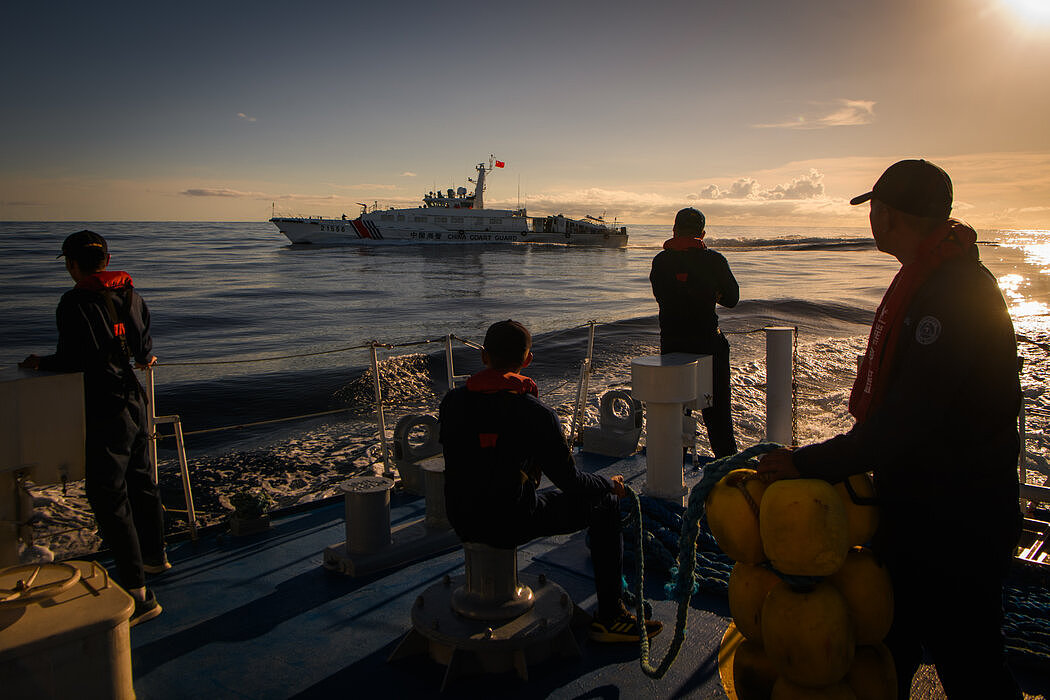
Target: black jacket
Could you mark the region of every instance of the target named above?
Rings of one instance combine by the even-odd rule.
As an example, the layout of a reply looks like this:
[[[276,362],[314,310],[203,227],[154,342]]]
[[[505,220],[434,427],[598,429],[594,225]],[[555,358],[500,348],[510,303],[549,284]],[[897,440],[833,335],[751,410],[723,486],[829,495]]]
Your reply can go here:
[[[718,317],[715,311],[716,302],[726,307],[733,307],[739,302],[739,286],[724,256],[716,251],[700,247],[683,250],[663,250],[653,258],[650,279],[654,295],[659,305],[659,319],[662,339],[675,341],[689,345],[693,341],[709,341],[718,330]]]
[[[819,444],[800,448],[793,453],[796,467],[802,474],[837,481],[850,474],[873,469],[884,534],[894,539],[931,544],[944,537],[975,536],[1016,543],[1019,530],[1017,463],[1019,448],[1017,418],[1021,402],[1016,341],[1010,316],[994,276],[975,259],[957,258],[945,262],[918,290],[907,311],[882,403],[850,431]]]
[[[85,406],[90,421],[94,412],[112,413],[118,411],[130,400],[134,400],[143,394],[133,369],[132,362],[145,363],[152,354],[149,311],[141,296],[133,289],[130,277],[123,272],[102,272],[88,277],[63,295],[56,310],[56,318],[59,335],[56,353],[40,358],[39,369],[56,372],[84,372]],[[126,352],[115,332],[117,324],[123,324]],[[112,301],[113,309],[111,315],[107,297]]]
[[[518,534],[536,508],[536,492],[541,474],[545,474],[562,491],[581,495],[597,503],[612,490],[612,482],[605,477],[580,471],[576,466],[563,434],[558,415],[533,396],[505,391],[480,392],[462,387],[450,390],[440,405],[440,439],[444,451],[446,511],[449,520],[462,540],[487,543],[494,546],[511,547],[521,543]]]

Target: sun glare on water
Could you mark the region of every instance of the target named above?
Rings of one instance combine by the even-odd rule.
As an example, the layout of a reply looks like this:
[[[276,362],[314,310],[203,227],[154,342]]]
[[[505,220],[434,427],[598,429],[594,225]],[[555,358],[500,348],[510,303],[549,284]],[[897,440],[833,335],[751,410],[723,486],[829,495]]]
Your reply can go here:
[[[1046,26],[1050,26],[1050,0],[1001,0],[1002,4],[1014,14],[1023,22],[1037,24]]]

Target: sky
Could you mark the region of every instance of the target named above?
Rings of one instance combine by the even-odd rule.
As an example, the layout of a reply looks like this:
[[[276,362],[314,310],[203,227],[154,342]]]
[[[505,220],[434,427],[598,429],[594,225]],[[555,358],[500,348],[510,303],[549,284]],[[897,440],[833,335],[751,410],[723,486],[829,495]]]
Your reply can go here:
[[[362,203],[415,207],[426,190],[462,186],[492,154],[507,165],[488,176],[488,206],[526,206],[530,214],[601,215],[627,223],[668,224],[683,205],[701,208],[711,225],[867,226],[866,207],[849,207],[848,199],[869,189],[885,167],[902,158],[924,157],[946,168],[955,183],[955,215],[980,228],[1050,228],[1050,0],[649,0],[539,0],[458,4],[415,0],[255,2],[73,3],[38,0],[5,7],[6,38],[0,46],[0,221],[266,221],[272,214],[354,216]]]

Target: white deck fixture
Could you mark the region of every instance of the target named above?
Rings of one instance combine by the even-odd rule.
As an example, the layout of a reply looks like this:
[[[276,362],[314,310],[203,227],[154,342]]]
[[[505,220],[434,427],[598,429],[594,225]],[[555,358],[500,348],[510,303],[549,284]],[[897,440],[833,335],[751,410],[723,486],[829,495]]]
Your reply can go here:
[[[793,369],[793,345],[795,329],[791,327],[766,327],[766,377],[767,381],[766,398],[766,440],[790,446],[793,439],[793,403],[792,399]]]
[[[86,430],[82,373],[55,374],[27,372],[25,376],[0,383],[0,568],[18,563],[18,539],[32,513],[32,500],[24,486],[27,479],[38,486],[84,479]]]
[[[647,480],[645,491],[647,495],[683,504],[687,491],[684,480],[682,442],[682,405],[698,398],[699,355],[683,353],[672,353],[664,355],[646,356],[633,359],[631,364],[632,382],[632,396],[645,402],[646,425]]]
[[[346,542],[348,551],[353,554],[370,554],[381,550],[391,544],[390,509],[390,492],[394,485],[393,481],[386,478],[373,476],[352,478],[339,486],[344,495]]]

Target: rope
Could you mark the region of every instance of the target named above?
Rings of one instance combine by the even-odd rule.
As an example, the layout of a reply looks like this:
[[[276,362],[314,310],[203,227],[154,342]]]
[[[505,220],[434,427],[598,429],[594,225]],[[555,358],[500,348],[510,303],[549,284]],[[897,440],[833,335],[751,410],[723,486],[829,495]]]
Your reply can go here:
[[[331,350],[275,356],[234,360],[207,360],[191,362],[158,362],[156,366],[192,366],[237,364],[272,361],[316,356],[358,350],[366,350],[374,347],[392,349],[425,345],[433,343],[444,342],[446,338],[440,338],[391,344],[374,341],[363,345],[342,347]],[[458,340],[472,346],[481,348],[477,345],[453,336]]]
[[[658,665],[654,666],[650,659],[650,647],[648,638],[644,633],[640,635],[640,663],[643,673],[654,679],[662,678],[675,660],[684,642],[689,603],[696,588],[694,573],[696,568],[697,548],[700,521],[703,516],[706,498],[712,487],[726,474],[732,470],[752,465],[757,457],[782,445],[772,443],[760,443],[735,455],[714,460],[705,465],[703,477],[691,490],[688,499],[688,505],[682,520],[679,544],[678,566],[671,570],[672,580],[666,588],[673,591],[677,606],[675,632],[668,652]],[[636,564],[635,596],[638,600],[637,612],[639,620],[643,619],[644,558],[642,528],[639,526],[639,535],[634,553]],[[640,524],[642,520],[640,502],[636,493],[628,487],[627,491],[631,518]]]

